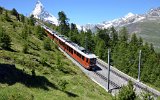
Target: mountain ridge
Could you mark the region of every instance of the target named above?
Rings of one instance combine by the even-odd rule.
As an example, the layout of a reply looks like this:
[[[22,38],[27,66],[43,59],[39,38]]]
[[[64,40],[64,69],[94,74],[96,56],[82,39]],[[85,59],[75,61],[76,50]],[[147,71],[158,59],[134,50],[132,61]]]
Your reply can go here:
[[[145,20],[154,20],[156,16],[160,18],[160,7],[156,7],[158,8],[153,8],[151,9],[147,12],[143,14],[134,14],[131,12],[130,12],[123,17],[115,19],[108,21],[103,21],[100,23],[94,24],[90,24],[80,25],[76,24],[76,25],[79,30],[83,30],[86,31],[90,29],[91,30],[94,32],[98,29],[96,28],[102,29],[106,29],[112,27],[112,26],[117,27],[127,26],[127,25],[139,22],[143,22]],[[34,9],[31,14],[34,15],[35,18],[40,19],[44,21],[49,22],[57,26],[58,24],[58,20],[55,16],[51,14],[47,11],[46,11],[44,6],[43,5],[40,1],[41,0],[38,0],[36,4]]]
[[[86,29],[95,30],[96,27],[97,29],[97,27],[101,29],[106,29],[113,26],[116,27],[118,27],[127,26],[127,25],[139,22],[143,22],[145,20],[153,20],[157,18],[160,18],[160,7],[152,9],[151,9],[147,12],[143,14],[134,14],[130,12],[128,14],[123,17],[111,20],[112,21],[103,21],[102,23],[96,24],[87,24],[83,26],[82,27]]]

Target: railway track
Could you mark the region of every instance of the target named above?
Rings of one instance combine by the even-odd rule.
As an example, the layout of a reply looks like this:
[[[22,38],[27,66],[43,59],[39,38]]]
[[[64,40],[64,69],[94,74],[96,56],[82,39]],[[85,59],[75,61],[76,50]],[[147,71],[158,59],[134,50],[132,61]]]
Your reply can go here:
[[[110,70],[111,72],[118,76],[126,81],[129,81],[129,79],[121,75],[115,71],[111,69]],[[107,67],[99,62],[97,61],[98,64],[104,68],[108,70],[108,67]]]
[[[148,92],[151,93],[156,97],[160,96],[160,95],[157,94],[159,93],[156,93],[150,90],[146,87],[139,84],[135,82],[128,78],[127,78],[119,73],[111,69],[109,70],[117,76],[121,78],[126,81],[127,81],[131,80],[132,81],[134,86],[148,93]],[[104,65],[101,63],[97,61],[97,65],[98,64],[104,68],[108,70],[108,67],[105,65]],[[113,81],[112,83],[114,83]],[[111,81],[111,80],[110,79],[110,81]],[[118,84],[117,85],[118,87]]]
[[[120,86],[114,82],[110,80],[109,79],[109,84],[113,86],[115,88],[113,88],[108,91],[112,91],[114,89],[120,89],[122,87]],[[94,74],[95,74],[105,81],[108,82],[108,78],[98,72],[94,72]]]

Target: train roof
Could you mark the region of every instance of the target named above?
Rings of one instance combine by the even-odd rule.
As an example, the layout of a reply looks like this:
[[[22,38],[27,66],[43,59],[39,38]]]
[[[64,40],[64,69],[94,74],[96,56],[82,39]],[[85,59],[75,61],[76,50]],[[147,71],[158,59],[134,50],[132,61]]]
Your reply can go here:
[[[86,50],[82,47],[81,47],[76,44],[72,42],[65,42],[65,43],[79,53],[87,58],[96,58],[96,55],[89,52],[86,51],[88,50]]]
[[[96,55],[92,53],[87,51],[84,47],[82,47],[77,44],[73,42],[65,36],[63,35],[61,35],[57,32],[45,26],[42,26],[47,30],[53,35],[54,35],[63,42],[65,43],[79,53],[87,58],[96,58]]]

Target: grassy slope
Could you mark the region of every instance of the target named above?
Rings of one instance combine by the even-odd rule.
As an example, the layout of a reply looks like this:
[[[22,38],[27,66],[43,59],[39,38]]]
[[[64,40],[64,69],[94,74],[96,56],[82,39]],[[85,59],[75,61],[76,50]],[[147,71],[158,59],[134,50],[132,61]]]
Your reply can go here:
[[[107,92],[85,76],[83,72],[69,60],[58,50],[54,44],[52,44],[52,51],[45,51],[43,48],[43,41],[39,40],[33,33],[29,34],[29,53],[25,54],[22,52],[23,46],[26,41],[23,40],[20,35],[22,31],[22,27],[25,26],[20,22],[16,21],[14,16],[9,16],[11,17],[13,22],[1,21],[0,22],[0,25],[3,26],[6,31],[10,36],[12,40],[12,46],[11,48],[15,51],[0,50],[0,74],[4,72],[7,74],[5,80],[0,79],[0,99],[8,100],[8,99],[12,100],[16,99],[25,100],[33,100],[31,99],[40,100],[68,100],[72,99],[81,100],[109,100],[112,98]],[[32,73],[32,69],[35,69],[36,76],[33,77]],[[57,66],[58,59],[60,59],[61,65],[62,66]],[[43,66],[42,59],[43,58],[44,58],[46,63]],[[13,28],[13,24],[15,24],[17,28],[13,29]],[[33,30],[36,28],[28,26]],[[1,14],[0,16],[0,20],[2,19],[3,19]],[[34,48],[39,48],[39,50],[34,50]],[[67,83],[66,88],[63,84]],[[15,68],[10,65],[15,65],[16,68]],[[6,71],[2,70],[5,69]]]

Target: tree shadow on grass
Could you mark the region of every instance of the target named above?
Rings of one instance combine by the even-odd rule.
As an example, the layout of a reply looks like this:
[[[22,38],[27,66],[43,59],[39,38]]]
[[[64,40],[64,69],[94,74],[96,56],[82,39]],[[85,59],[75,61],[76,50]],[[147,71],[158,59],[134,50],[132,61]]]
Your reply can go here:
[[[66,94],[70,97],[80,97],[78,95],[68,91],[65,91]]]
[[[13,52],[17,52],[17,51],[10,48],[6,50],[9,50],[7,51]]]
[[[0,83],[4,84],[7,83],[8,85],[12,85],[18,82],[19,83],[21,83],[28,87],[40,88],[45,90],[49,90],[48,87],[55,88],[53,89],[58,89],[58,87],[56,87],[56,85],[50,82],[49,81],[48,79],[43,76],[30,75],[21,70],[16,68],[15,65],[4,64],[0,64]]]
[[[0,50],[4,50],[12,52],[18,52],[16,51],[11,48],[2,48],[4,49],[0,48]]]
[[[60,89],[54,84],[50,82],[49,81],[48,79],[43,76],[36,76],[34,71],[32,71],[32,75],[26,73],[22,70],[16,68],[15,65],[5,64],[0,64],[0,83],[4,84],[13,85],[16,83],[20,83],[23,84],[28,87],[39,88],[46,90],[50,90],[49,89],[48,87],[58,90],[59,90],[65,93],[70,97],[78,97],[78,95],[67,91],[63,91]]]

